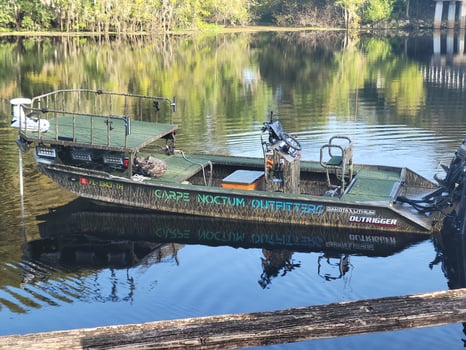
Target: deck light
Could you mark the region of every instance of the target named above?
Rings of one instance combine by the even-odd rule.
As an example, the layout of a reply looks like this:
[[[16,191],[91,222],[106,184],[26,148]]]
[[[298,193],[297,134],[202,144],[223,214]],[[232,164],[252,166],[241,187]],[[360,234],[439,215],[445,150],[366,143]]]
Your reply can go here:
[[[73,160],[82,161],[92,161],[92,157],[91,152],[84,150],[72,150],[71,152],[71,156]]]
[[[124,160],[122,156],[118,154],[107,154],[103,155],[103,161],[105,165],[113,167],[120,167],[124,165]]]
[[[36,152],[37,156],[49,158],[56,158],[56,152],[55,148],[51,147],[43,146],[37,146],[36,148]]]

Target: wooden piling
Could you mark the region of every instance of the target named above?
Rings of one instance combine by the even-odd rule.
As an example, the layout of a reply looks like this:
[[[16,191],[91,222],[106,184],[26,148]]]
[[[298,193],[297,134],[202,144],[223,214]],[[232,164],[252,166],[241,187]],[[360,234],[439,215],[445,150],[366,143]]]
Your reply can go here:
[[[442,25],[442,20],[444,8],[444,3],[448,1],[448,7],[447,20],[446,24],[447,28],[451,29],[455,28],[455,23],[457,22],[459,28],[464,30],[466,21],[466,10],[464,7],[466,0],[434,0],[436,3],[435,7],[434,20],[434,29],[440,29]]]
[[[427,327],[466,322],[466,289],[452,290],[421,294],[356,301],[341,302],[324,305],[296,308],[270,312],[224,315],[166,321],[160,321],[141,324],[109,326],[94,328],[21,335],[12,335],[0,337],[0,349],[25,349],[29,348],[40,349],[162,349],[229,349],[286,343],[308,340],[404,329]]]

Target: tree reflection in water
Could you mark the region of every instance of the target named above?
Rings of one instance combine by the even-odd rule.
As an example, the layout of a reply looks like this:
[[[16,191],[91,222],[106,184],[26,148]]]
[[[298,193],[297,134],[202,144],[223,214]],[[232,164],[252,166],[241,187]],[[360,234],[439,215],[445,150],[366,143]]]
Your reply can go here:
[[[447,280],[448,288],[451,289],[455,289],[466,288],[466,239],[465,232],[461,232],[456,222],[451,217],[446,217],[443,228],[440,234],[434,235],[433,240],[436,251],[436,255],[434,259],[429,265],[431,269],[436,265],[441,264],[442,270]],[[463,333],[466,337],[466,323],[463,323]],[[464,347],[466,347],[466,338],[462,339]]]

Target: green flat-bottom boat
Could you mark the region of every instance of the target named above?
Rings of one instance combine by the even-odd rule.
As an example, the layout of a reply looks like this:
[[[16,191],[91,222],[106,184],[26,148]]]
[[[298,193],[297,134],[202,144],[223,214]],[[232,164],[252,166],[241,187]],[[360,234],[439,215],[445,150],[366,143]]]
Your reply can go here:
[[[353,142],[346,136],[335,136],[320,148],[320,161],[304,161],[300,159],[301,146],[297,140],[285,132],[278,120],[264,122],[260,136],[264,158],[237,157],[205,154],[186,154],[175,147],[176,124],[158,122],[160,118],[169,117],[176,108],[175,99],[95,90],[72,89],[56,91],[29,99],[19,98],[11,100],[13,121],[19,132],[18,146],[24,151],[34,144],[37,167],[41,172],[66,189],[81,197],[117,205],[190,215],[293,225],[307,225],[361,230],[431,234],[440,230],[445,214],[464,218],[463,186],[466,157],[466,143],[460,145],[450,165],[445,167],[446,179],[433,182],[404,167],[399,167],[353,164]],[[463,220],[458,220],[458,227],[462,227]]]

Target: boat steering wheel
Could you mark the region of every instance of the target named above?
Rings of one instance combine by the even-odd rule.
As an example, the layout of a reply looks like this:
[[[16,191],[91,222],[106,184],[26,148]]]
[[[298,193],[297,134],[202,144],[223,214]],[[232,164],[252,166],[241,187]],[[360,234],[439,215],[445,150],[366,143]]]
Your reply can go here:
[[[286,132],[282,132],[280,136],[287,146],[296,150],[296,151],[300,151],[301,150],[301,146],[298,140],[287,133]]]

